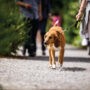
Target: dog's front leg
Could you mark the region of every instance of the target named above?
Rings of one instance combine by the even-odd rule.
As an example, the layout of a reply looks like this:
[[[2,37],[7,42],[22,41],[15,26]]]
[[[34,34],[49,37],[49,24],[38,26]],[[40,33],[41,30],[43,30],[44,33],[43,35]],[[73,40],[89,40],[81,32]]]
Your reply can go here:
[[[52,59],[51,52],[51,48],[49,48],[49,67],[52,67]]]
[[[51,47],[51,52],[52,64],[52,68],[56,68],[56,64],[55,57],[55,51],[53,47]]]
[[[64,47],[61,47],[61,48],[59,53],[58,62],[60,65],[61,68],[63,64],[64,54]]]

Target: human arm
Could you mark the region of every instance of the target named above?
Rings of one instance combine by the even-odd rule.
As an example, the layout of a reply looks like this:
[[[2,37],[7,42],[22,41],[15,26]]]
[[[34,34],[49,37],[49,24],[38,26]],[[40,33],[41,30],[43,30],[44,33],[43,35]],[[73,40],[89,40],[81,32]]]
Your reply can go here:
[[[80,8],[77,15],[76,14],[76,19],[77,21],[81,19],[82,16],[87,4],[87,0],[82,0],[80,6]]]
[[[19,6],[24,7],[28,9],[32,7],[30,4],[20,1],[18,1],[15,3]]]
[[[39,19],[41,21],[43,17],[42,16],[42,9],[41,0],[40,1],[40,2],[38,6],[38,7]]]

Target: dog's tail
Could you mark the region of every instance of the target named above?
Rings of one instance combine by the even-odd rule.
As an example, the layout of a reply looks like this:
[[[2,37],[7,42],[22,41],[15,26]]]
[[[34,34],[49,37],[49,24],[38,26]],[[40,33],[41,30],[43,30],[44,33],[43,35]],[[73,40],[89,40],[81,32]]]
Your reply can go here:
[[[54,25],[54,26],[58,26],[59,20],[57,20]]]

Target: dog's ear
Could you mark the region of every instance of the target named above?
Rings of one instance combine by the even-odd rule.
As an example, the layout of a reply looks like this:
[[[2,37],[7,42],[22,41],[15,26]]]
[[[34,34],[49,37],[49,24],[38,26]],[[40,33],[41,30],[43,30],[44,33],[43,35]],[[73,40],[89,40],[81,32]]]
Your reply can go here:
[[[44,36],[44,40],[47,36],[47,32]]]
[[[60,43],[59,40],[60,42],[59,35],[60,37],[59,32],[56,32],[55,36],[54,37],[54,43],[55,47],[58,47]]]
[[[61,34],[59,31],[56,31],[56,34],[59,38]]]
[[[58,31],[56,31],[56,33],[60,41],[62,41],[62,33],[61,33]]]

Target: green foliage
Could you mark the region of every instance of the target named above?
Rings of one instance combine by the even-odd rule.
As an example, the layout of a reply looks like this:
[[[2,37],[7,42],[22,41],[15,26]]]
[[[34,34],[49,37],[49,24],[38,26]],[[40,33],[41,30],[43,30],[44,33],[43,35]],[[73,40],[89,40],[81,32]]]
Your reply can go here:
[[[75,28],[74,25],[76,21],[76,17],[75,17],[77,13],[78,9],[78,4],[76,1],[72,2],[71,2],[68,7],[68,11],[65,12],[68,14],[64,15],[64,23],[63,27],[65,28],[66,27],[70,29],[66,32],[65,31],[66,37],[67,44],[68,43],[73,44],[78,46],[79,44],[80,46],[80,38],[79,33],[79,29]],[[79,43],[76,43],[77,42]]]
[[[76,21],[76,15],[78,11],[79,5],[79,0],[52,0],[52,12],[59,12],[59,13],[61,16],[63,20],[63,22],[62,26],[64,30],[67,30],[65,31],[66,41],[67,43],[72,44],[79,46],[80,46],[80,39],[81,41],[79,33],[79,29],[75,28],[74,25]]]
[[[11,55],[12,51],[14,53],[16,53],[17,48],[18,50],[18,45],[20,45],[24,39],[25,33],[23,27],[24,29],[24,24],[21,17],[20,16],[18,12],[18,9],[16,7],[18,6],[16,6],[14,1],[8,0],[2,0],[4,1],[0,1],[1,5],[0,3],[1,7],[0,12],[0,55]]]

